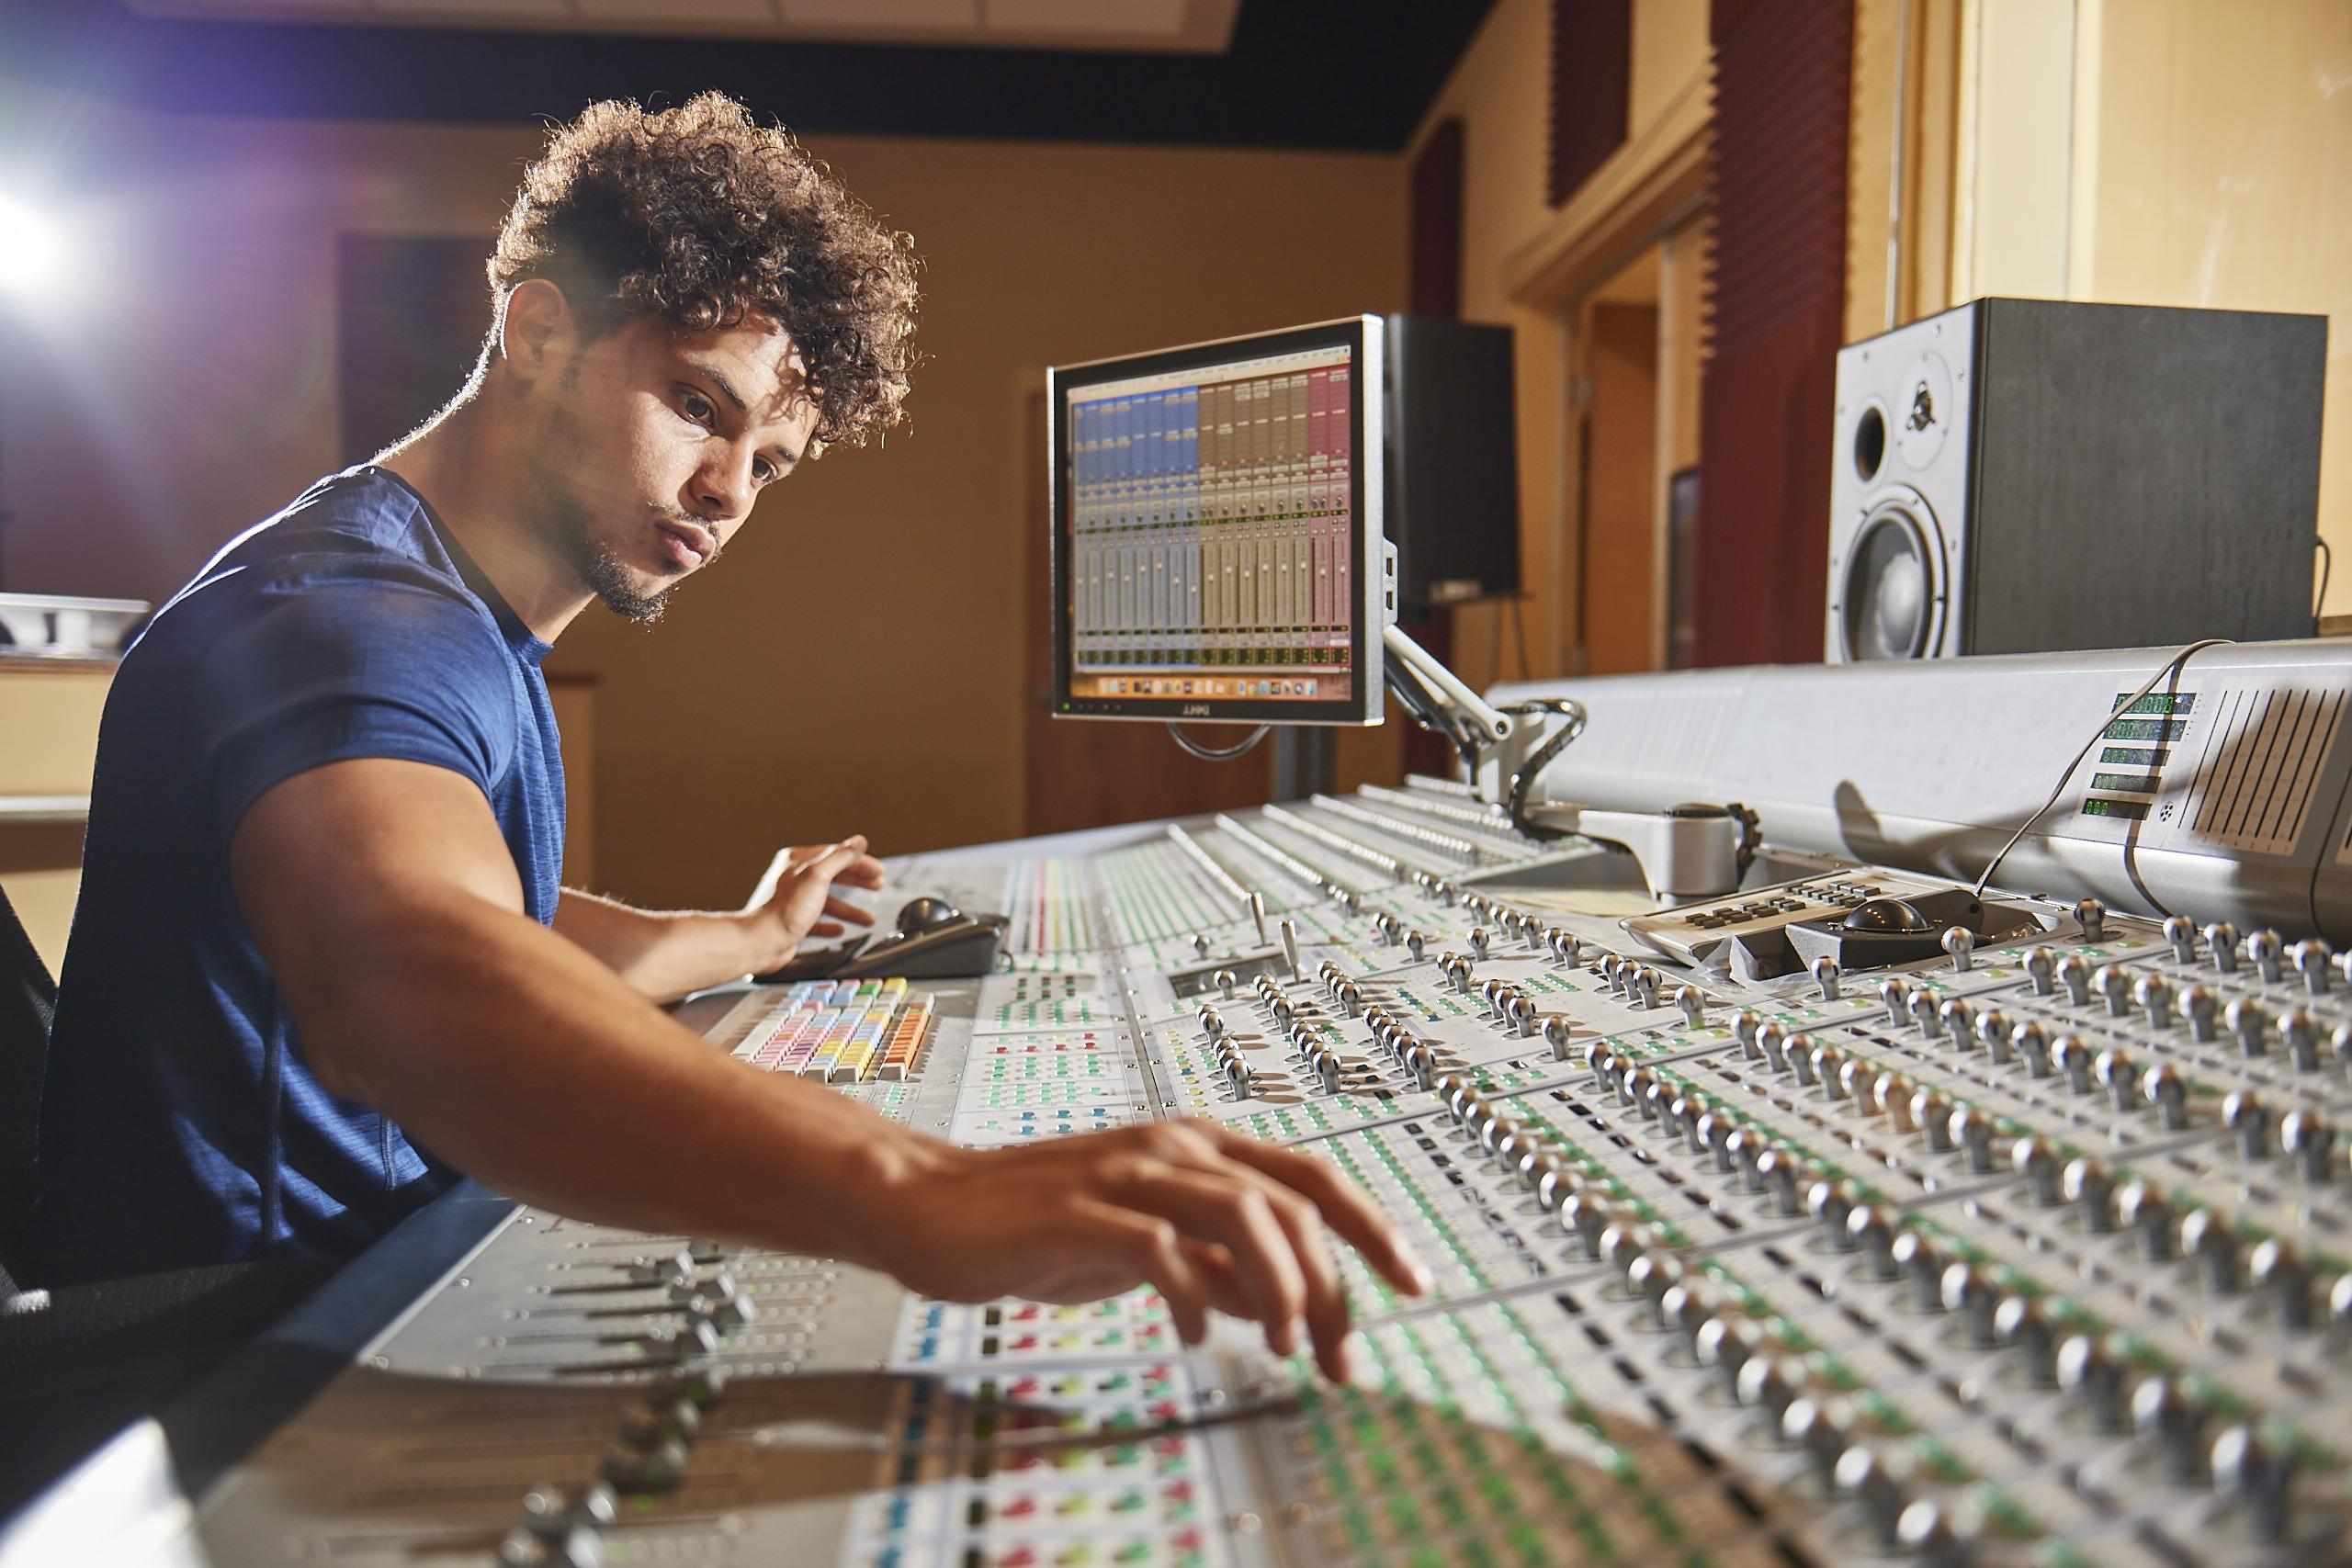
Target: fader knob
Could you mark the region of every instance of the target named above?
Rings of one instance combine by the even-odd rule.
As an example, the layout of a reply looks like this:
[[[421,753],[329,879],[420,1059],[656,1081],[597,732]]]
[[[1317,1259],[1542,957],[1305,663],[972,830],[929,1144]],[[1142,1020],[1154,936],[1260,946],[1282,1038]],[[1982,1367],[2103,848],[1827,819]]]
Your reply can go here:
[[[1844,1094],[1839,1074],[1844,1054],[1832,1045],[1815,1043],[1808,1054],[1813,1081],[1817,1083],[1827,1099],[1834,1100],[1842,1099]],[[1804,1081],[1804,1075],[1800,1073],[1800,1081]]]
[[[1978,1041],[1986,1050],[1990,1060],[1996,1066],[2005,1066],[2015,1058],[2011,1040],[2014,1024],[2008,1014],[1998,1009],[1988,1009],[1977,1015],[1974,1029]]]
[[[1871,1089],[1871,1100],[1897,1133],[1907,1134],[1917,1131],[1919,1127],[1912,1110],[1917,1086],[1901,1075],[1889,1071],[1878,1073]]]
[[[2077,901],[2074,908],[2074,913],[2085,940],[2092,944],[2104,941],[2104,924],[2107,912],[2105,906],[2098,899],[2086,897]]]
[[[2278,985],[2282,977],[2282,964],[2283,943],[2278,932],[2274,930],[2265,929],[2256,931],[2247,938],[2245,946],[2248,958],[2255,964],[2261,981],[2267,985]]]
[[[1811,976],[1818,987],[1822,999],[1833,1001],[1840,998],[1842,970],[1835,959],[1825,954],[1815,959],[1810,965]]]
[[[1669,1255],[1657,1251],[1644,1251],[1632,1259],[1626,1269],[1625,1278],[1629,1293],[1649,1304],[1651,1321],[1658,1327],[1668,1327],[1663,1310],[1665,1293],[1681,1280],[1684,1272],[1682,1265]]]
[[[1912,1119],[1927,1137],[1927,1146],[1938,1155],[1949,1155],[1952,1150],[1952,1103],[1932,1089],[1923,1089],[1912,1094]]]
[[[1848,1213],[1845,1224],[1848,1248],[1861,1251],[1872,1277],[1882,1280],[1894,1280],[1899,1272],[1892,1252],[1899,1223],[1893,1210],[1882,1204],[1857,1206]]]
[[[1848,1059],[1837,1068],[1837,1084],[1843,1096],[1852,1101],[1866,1114],[1871,1111],[1875,1105],[1872,1095],[1876,1074],[1871,1065],[1860,1059]]]
[[[1973,968],[1973,956],[1975,945],[1975,934],[1965,926],[1955,925],[1947,928],[1941,934],[1940,944],[1944,952],[1951,957],[1954,973],[1967,973]]]
[[[1756,1155],[1755,1168],[1765,1189],[1770,1192],[1774,1212],[1785,1216],[1794,1216],[1802,1212],[1797,1158],[1780,1149],[1767,1149]]]
[[[1683,1016],[1686,1028],[1694,1029],[1702,1027],[1704,1021],[1704,1002],[1702,993],[1694,987],[1685,985],[1677,988],[1671,998]]]
[[[1897,1521],[1897,1544],[1905,1556],[1924,1568],[1967,1568],[1973,1554],[1973,1539],[1953,1523],[1936,1501],[1921,1498],[1907,1504]]]
[[[2018,1350],[2026,1381],[2040,1388],[2057,1385],[2056,1331],[2047,1309],[2030,1296],[2013,1293],[2003,1296],[1995,1310],[1995,1332],[2000,1342]]]
[[[2086,1005],[2090,987],[2090,968],[2081,955],[2070,953],[2059,959],[2056,965],[2056,975],[2059,985],[2065,992],[2071,1004],[2079,1007]]]
[[[1639,1007],[1645,1010],[1655,1009],[1660,1005],[1659,995],[1664,980],[1662,974],[1652,966],[1634,966],[1634,972],[1631,977],[1631,990]]]
[[[2233,1494],[2245,1507],[2252,1532],[2262,1541],[2275,1543],[2286,1538],[2290,1517],[2290,1495],[2293,1474],[2292,1455],[2266,1441],[2251,1424],[2238,1423],[2224,1429],[2214,1440],[2210,1455],[2215,1490]]]
[[[1908,1011],[1909,987],[1905,982],[1898,977],[1890,977],[1881,982],[1877,994],[1886,1011],[1887,1021],[1890,1026],[1900,1026]]]
[[[2282,1050],[2287,1054],[2296,1069],[2302,1072],[2313,1072],[2320,1066],[2319,1027],[2316,1020],[2304,1009],[2297,1008],[2281,1014],[2278,1020],[2278,1031]]]
[[[1192,944],[1197,957],[1206,958],[1210,949],[1210,942],[1205,934],[1195,932],[1192,938]]]
[[[1892,1551],[1898,1542],[1900,1522],[1908,1503],[1902,1483],[1873,1448],[1860,1446],[1849,1448],[1838,1462],[1834,1479],[1838,1489],[1857,1498],[1882,1549]]]
[[[2113,1434],[2130,1430],[2131,1418],[2124,1394],[2126,1367],[2094,1337],[2078,1334],[2068,1337],[2057,1349],[2056,1380],[2086,1409],[2097,1429]]]
[[[1351,1018],[1362,1017],[1365,1006],[1361,987],[1351,980],[1341,982],[1338,987],[1339,998],[1347,1015]]]
[[[2038,1136],[2018,1139],[2012,1145],[2011,1158],[2014,1170],[2026,1182],[2035,1203],[2052,1207],[2062,1201],[2061,1166],[2056,1151],[2049,1143]]]
[[[2133,1425],[2140,1434],[2153,1441],[2172,1481],[2188,1483],[2203,1475],[2206,1469],[2206,1448],[2202,1436],[2204,1413],[2186,1396],[2172,1377],[2159,1372],[2143,1380],[2132,1393],[2131,1404]]]
[[[1488,956],[1491,937],[1485,927],[1475,927],[1468,932],[1467,942],[1475,958],[1483,961]]]
[[[1338,1056],[1328,1049],[1318,1049],[1315,1058],[1315,1067],[1325,1092],[1334,1094],[1339,1092],[1341,1080],[1341,1065]]]
[[[1779,1356],[1753,1354],[1740,1369],[1737,1379],[1736,1397],[1742,1404],[1761,1408],[1776,1426],[1783,1416],[1803,1386],[1804,1375]]]
[[[2335,1138],[2335,1130],[2325,1117],[2317,1112],[2300,1108],[2286,1114],[2279,1122],[2280,1145],[2284,1153],[2298,1161],[2305,1182],[2319,1183],[2329,1180]]]
[[[2260,1004],[2247,998],[2239,998],[2229,1003],[2225,1015],[2227,1025],[2239,1040],[2242,1054],[2250,1058],[2266,1053],[2267,1019]]]
[[[1407,933],[1404,942],[1410,960],[1417,964],[1424,961],[1428,939],[1424,932],[1412,931]]]
[[[1825,1490],[1833,1485],[1837,1461],[1850,1443],[1850,1424],[1831,1412],[1826,1403],[1803,1396],[1791,1402],[1781,1420],[1781,1435],[1785,1441],[1807,1452]]]
[[[1826,1246],[1836,1251],[1850,1251],[1856,1244],[1848,1228],[1848,1221],[1854,1210],[1858,1195],[1851,1183],[1823,1181],[1815,1183],[1806,1192],[1806,1210],[1817,1224]]]
[[[2125,1183],[2117,1195],[2116,1203],[2119,1224],[2137,1235],[2143,1254],[2151,1260],[2161,1261],[2176,1256],[2177,1236],[2177,1213],[2170,1201],[2142,1179],[2136,1178]]]
[[[2211,1209],[2198,1208],[2187,1214],[2180,1224],[2181,1244],[2184,1253],[2195,1259],[2206,1287],[2216,1292],[2233,1292],[2241,1286],[2239,1239],[2225,1219]]]
[[[1783,1025],[1774,1021],[1766,1023],[1758,1032],[1758,1041],[1769,1068],[1776,1074],[1785,1074],[1792,1069],[1787,1047],[1788,1032]]]
[[[2138,1089],[2139,1067],[2129,1053],[2119,1048],[2111,1048],[2098,1054],[2093,1064],[2093,1074],[2099,1085],[2108,1090],[2113,1107],[2119,1112],[2131,1112],[2141,1103]]]
[[[2178,1000],[2179,1010],[2189,1023],[2192,1038],[2199,1043],[2211,1043],[2218,1038],[2219,1000],[2214,992],[2199,983],[2191,986],[2180,994]]]
[[[1985,1113],[1963,1106],[1953,1111],[1947,1121],[1951,1140],[1963,1153],[1969,1169],[1975,1174],[1990,1174],[1995,1168],[1991,1146],[1994,1125]]]
[[[2184,916],[2175,915],[2166,919],[2163,926],[2163,932],[2174,953],[2177,961],[2185,965],[2194,964],[2196,957],[2196,929],[2193,922]]]
[[[2237,966],[2237,933],[2234,927],[2227,922],[2217,922],[2205,926],[2202,934],[2216,971],[2224,974],[2233,973]]]
[[[2323,940],[2310,939],[2297,942],[2290,951],[2291,961],[2311,996],[2319,997],[2328,993],[2332,981],[2331,960],[2333,955],[2328,944]]]
[[[1531,1037],[1535,1033],[1537,1013],[1534,1002],[1522,992],[1514,991],[1507,1004],[1507,1012],[1516,1035],[1522,1038]]]
[[[1571,1027],[1566,1015],[1553,1014],[1545,1016],[1542,1024],[1542,1032],[1555,1060],[1566,1060],[1570,1053]]]
[[[2248,1263],[2254,1284],[2270,1294],[2283,1327],[2299,1330],[2312,1326],[2312,1270],[2292,1243],[2275,1236],[2267,1238],[2255,1247]]]
[[[2086,1229],[2095,1233],[2111,1232],[2115,1226],[2113,1176],[2103,1164],[2090,1157],[2077,1157],[2065,1164],[2063,1179],[2064,1193],[2068,1202],[2080,1208]]]
[[[1938,1010],[1938,1016],[1948,1043],[1956,1049],[1966,1050],[1973,1040],[1975,1013],[1974,1006],[1965,998],[1954,998],[1942,1002]]]
[[[2149,1069],[2142,1075],[2142,1090],[2148,1101],[2158,1109],[2163,1126],[2168,1130],[2180,1130],[2188,1127],[2188,1082],[2179,1070],[2170,1063],[2162,1063]]]
[[[684,1250],[659,1258],[638,1257],[627,1266],[626,1278],[632,1284],[663,1284],[679,1276],[692,1277],[695,1270],[695,1259]]]
[[[2048,1035],[2042,1025],[2030,1020],[2018,1025],[2011,1034],[2011,1044],[2018,1057],[2023,1061],[2030,1077],[2036,1078],[2048,1077],[2052,1070]]]
[[[1589,1191],[1572,1191],[1562,1200],[1557,1211],[1563,1229],[1578,1240],[1584,1256],[1590,1260],[1599,1258],[1601,1235],[1613,1221],[1613,1210],[1604,1201]]]
[[[1929,1313],[1945,1311],[1940,1280],[1948,1261],[1932,1239],[1915,1230],[1904,1230],[1894,1237],[1890,1256],[1900,1276],[1909,1282],[1909,1293],[1914,1308]]]
[[[2130,1009],[2132,987],[2131,976],[2120,966],[2109,964],[2100,966],[2092,976],[2092,987],[2106,1004],[2110,1017],[2120,1019],[2128,1015]]]
[[[1716,1315],[1702,1324],[1693,1337],[1694,1355],[1702,1365],[1715,1369],[1724,1393],[1736,1400],[1743,1370],[1751,1358],[1770,1343],[1768,1334],[1758,1325],[1742,1318]]]
[[[1939,1010],[1936,997],[1932,992],[1923,989],[1910,994],[1905,1005],[1911,1020],[1923,1038],[1932,1039],[1939,1023]]]
[[[2149,973],[2139,976],[2132,985],[2132,998],[2135,1004],[2145,1016],[2150,1028],[2160,1032],[2169,1028],[2175,1021],[2171,1006],[2172,997],[2171,985],[2160,975]]]
[[[2057,956],[2050,947],[2037,945],[2028,950],[2023,958],[2023,965],[2027,973],[2030,990],[2036,996],[2050,996],[2054,994]]]
[[[1962,1261],[1949,1264],[1940,1279],[1941,1298],[1946,1309],[1960,1315],[1966,1337],[1979,1348],[1992,1349],[1996,1343],[1995,1318],[1997,1296],[1988,1278],[1974,1265]]]
[[[2089,1093],[2093,1086],[2091,1077],[2094,1057],[2088,1047],[2078,1036],[2066,1033],[2053,1042],[2051,1048],[2051,1063],[2058,1073],[2066,1077],[2073,1092],[2078,1095]]]
[[[2223,1125],[2237,1134],[2242,1155],[2248,1159],[2267,1158],[2270,1156],[2273,1122],[2268,1107],[2256,1092],[2249,1090],[2235,1090],[2224,1098],[2222,1113]]]

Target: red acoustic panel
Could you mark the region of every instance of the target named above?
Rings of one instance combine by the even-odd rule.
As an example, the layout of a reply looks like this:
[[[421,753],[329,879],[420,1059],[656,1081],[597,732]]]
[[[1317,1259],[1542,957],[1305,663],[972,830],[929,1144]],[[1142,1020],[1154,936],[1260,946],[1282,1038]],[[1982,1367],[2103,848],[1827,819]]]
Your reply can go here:
[[[1565,203],[1625,141],[1629,133],[1632,0],[1554,0],[1552,14],[1547,199],[1555,208]]]
[[[1706,359],[1702,389],[1700,501],[1695,536],[1696,661],[1702,664],[1818,660],[1825,598],[1835,359],[1843,331],[1852,0],[1713,0],[1713,118],[1710,201],[1713,220]]]

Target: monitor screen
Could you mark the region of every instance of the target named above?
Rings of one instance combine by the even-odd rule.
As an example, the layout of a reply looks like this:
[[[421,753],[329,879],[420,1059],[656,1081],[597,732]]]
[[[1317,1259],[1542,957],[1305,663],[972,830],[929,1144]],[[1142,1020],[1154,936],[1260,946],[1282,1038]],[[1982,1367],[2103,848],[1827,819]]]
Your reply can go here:
[[[1383,568],[1380,387],[1383,321],[1366,317],[1056,369],[1049,374],[1053,456],[1053,622],[1057,716],[1358,725],[1380,722],[1383,694],[1381,636],[1387,589]]]

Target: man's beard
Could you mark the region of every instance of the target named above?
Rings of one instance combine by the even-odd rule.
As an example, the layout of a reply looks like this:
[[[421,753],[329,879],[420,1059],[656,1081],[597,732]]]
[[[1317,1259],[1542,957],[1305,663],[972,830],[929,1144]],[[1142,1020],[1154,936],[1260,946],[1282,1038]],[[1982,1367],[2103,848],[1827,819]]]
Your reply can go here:
[[[571,476],[584,455],[586,446],[571,403],[560,400],[551,413],[533,468],[540,501],[538,520],[541,533],[561,555],[585,586],[613,613],[639,625],[650,626],[663,617],[671,588],[646,594],[632,590],[628,570],[614,547],[594,536],[594,513],[571,483]],[[576,395],[578,386],[578,361],[576,356],[559,386],[560,394]]]

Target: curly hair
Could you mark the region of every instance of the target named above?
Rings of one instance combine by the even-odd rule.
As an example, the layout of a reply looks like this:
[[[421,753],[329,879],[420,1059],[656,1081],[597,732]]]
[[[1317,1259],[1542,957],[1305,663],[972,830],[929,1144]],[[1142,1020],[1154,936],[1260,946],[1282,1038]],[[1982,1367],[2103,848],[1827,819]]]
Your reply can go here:
[[[524,279],[545,278],[565,289],[592,339],[649,311],[693,331],[725,329],[758,314],[778,322],[803,357],[808,393],[818,409],[811,454],[831,443],[862,444],[868,434],[899,423],[912,364],[918,265],[910,235],[890,230],[783,129],[762,126],[734,98],[708,91],[674,108],[654,112],[630,102],[599,101],[554,131],[544,155],[527,168],[487,266],[495,303]]]

